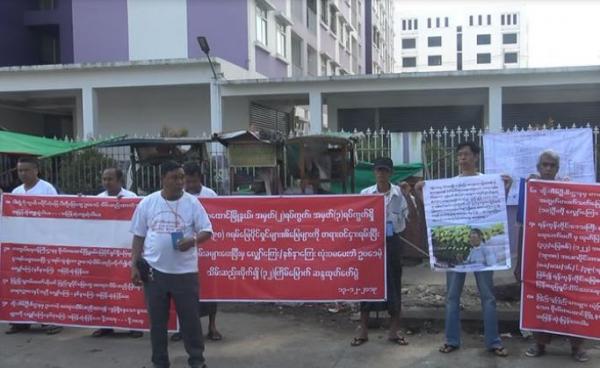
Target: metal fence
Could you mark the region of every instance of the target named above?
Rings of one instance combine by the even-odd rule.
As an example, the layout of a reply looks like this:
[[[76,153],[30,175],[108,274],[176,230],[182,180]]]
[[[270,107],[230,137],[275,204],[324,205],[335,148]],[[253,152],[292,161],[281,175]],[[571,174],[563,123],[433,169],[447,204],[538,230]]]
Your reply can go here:
[[[474,127],[464,129],[460,127],[453,129],[435,129],[431,128],[422,132],[422,158],[425,165],[425,179],[431,179],[446,178],[458,175],[458,164],[456,158],[456,148],[460,143],[468,141],[473,141],[483,148],[483,131]],[[529,125],[525,127],[516,126],[510,129],[506,129],[505,132],[516,132],[540,130],[554,130],[584,128],[591,128],[593,133],[594,157],[597,179],[598,181],[600,174],[600,164],[598,158],[600,151],[598,140],[600,132],[600,126],[588,123],[576,124],[548,126],[547,125],[535,126]],[[484,172],[484,164],[483,149],[481,155],[479,162],[479,171]]]

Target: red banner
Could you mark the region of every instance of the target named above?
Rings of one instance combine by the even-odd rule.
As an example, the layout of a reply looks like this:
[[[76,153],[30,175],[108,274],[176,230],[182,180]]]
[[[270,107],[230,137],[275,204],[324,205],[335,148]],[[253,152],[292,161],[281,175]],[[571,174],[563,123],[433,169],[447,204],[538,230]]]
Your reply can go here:
[[[381,300],[385,298],[384,203],[382,196],[308,196],[304,197],[224,197],[200,200],[209,214],[215,232],[212,240],[202,245],[199,251],[201,298],[208,300],[296,301],[365,300]],[[78,197],[39,197],[4,195],[0,220],[0,320],[14,322],[36,322],[63,325],[147,329],[147,319],[142,290],[130,284],[130,219],[138,199],[125,199]],[[170,327],[175,328],[175,312],[172,307]]]
[[[202,300],[289,301],[378,300],[385,299],[385,262],[384,201],[382,196],[305,196],[278,198],[260,197],[248,198],[238,197],[202,198],[201,202],[209,214],[214,230],[213,240],[202,245],[200,250],[201,296]]]
[[[522,329],[555,333],[596,339],[600,339],[600,185],[549,181],[529,181],[526,188],[526,206],[524,226],[524,242],[522,270],[523,279],[521,319]]]

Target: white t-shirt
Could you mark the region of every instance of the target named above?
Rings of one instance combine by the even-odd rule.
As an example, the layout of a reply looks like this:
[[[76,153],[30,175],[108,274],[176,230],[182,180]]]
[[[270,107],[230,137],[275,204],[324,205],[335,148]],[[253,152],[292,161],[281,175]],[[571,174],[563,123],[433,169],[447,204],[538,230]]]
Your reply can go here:
[[[200,192],[198,193],[190,193],[190,194],[200,198],[205,197],[216,197],[218,196],[216,192],[209,188],[203,185]]]
[[[399,187],[390,183],[390,189],[387,193],[383,193],[385,197],[385,201],[386,217],[387,221],[391,221],[393,226],[393,233],[401,233],[406,227],[406,222],[409,212],[407,203]],[[360,193],[364,195],[367,194],[380,194],[377,189],[377,184],[362,190]]]
[[[128,198],[137,197],[137,195],[133,192],[129,191],[124,188],[121,188],[121,189],[117,196],[114,197],[121,197]],[[110,197],[107,191],[105,191],[97,195],[99,197]]]
[[[12,191],[12,194],[27,195],[56,195],[58,194],[55,188],[51,184],[46,181],[39,179],[37,183],[33,187],[26,191],[24,184],[19,186]]]
[[[168,201],[162,197],[161,192],[157,191],[144,198],[138,205],[133,216],[130,231],[135,235],[145,238],[142,256],[154,269],[165,273],[178,274],[198,272],[198,254],[197,247],[193,247],[187,251],[183,252],[175,249],[172,244],[172,238],[171,233],[182,231],[184,237],[192,237],[195,233],[204,232],[212,232],[212,226],[205,210],[194,195],[183,193],[182,197],[176,201]]]

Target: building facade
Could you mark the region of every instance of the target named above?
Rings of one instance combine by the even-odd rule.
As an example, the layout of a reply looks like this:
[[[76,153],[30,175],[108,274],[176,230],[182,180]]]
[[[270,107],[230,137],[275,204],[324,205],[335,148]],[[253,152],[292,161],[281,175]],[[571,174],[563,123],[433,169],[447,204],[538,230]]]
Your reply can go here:
[[[393,0],[108,0],[23,0],[0,2],[0,66],[113,62],[204,57],[196,41],[198,35],[207,37],[211,50],[210,54],[248,70],[270,78],[391,72],[393,67],[393,55],[390,51],[393,38]]]
[[[396,40],[400,53],[396,66],[396,72],[452,71],[457,70],[472,70],[522,68],[528,65],[528,56],[527,25],[525,17],[521,11],[509,11],[498,13],[487,13],[479,12],[458,17],[454,17],[446,15],[430,15],[408,16],[400,19],[398,25],[399,35]]]

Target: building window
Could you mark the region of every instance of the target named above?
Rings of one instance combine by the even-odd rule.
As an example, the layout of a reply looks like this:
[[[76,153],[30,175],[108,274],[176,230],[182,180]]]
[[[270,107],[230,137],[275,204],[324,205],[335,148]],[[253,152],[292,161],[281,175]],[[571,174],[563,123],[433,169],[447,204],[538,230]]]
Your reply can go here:
[[[445,27],[449,27],[449,18],[447,17],[445,17]]]
[[[457,51],[462,51],[462,34],[460,33],[458,34],[457,35]]]
[[[264,45],[267,45],[267,31],[268,27],[267,14],[268,14],[267,10],[259,6],[256,6],[256,40]]]
[[[350,33],[351,33],[350,29],[348,27],[346,30],[346,48],[349,52],[351,49],[351,38],[352,38]]]
[[[418,30],[418,21],[416,18],[414,21],[414,30]]]
[[[403,58],[402,59],[402,67],[406,68],[415,67],[416,67],[416,57],[405,57]]]
[[[431,18],[428,18],[427,20],[428,28],[431,28],[432,25]]]
[[[328,0],[321,0],[321,19],[326,25],[328,21],[328,8],[329,8],[328,4]]]
[[[337,34],[337,17],[336,10],[334,6],[330,6],[330,19],[329,26],[331,31],[335,34]]]
[[[517,25],[517,14],[515,14],[517,13],[513,14],[512,19],[513,17],[513,25]]]
[[[472,26],[473,26],[473,18],[472,14],[469,18],[469,25]]]
[[[477,55],[477,64],[490,64],[491,62],[491,54],[489,53],[480,53],[478,54]]]
[[[503,35],[503,44],[516,44],[517,42],[517,34],[515,33],[506,33],[504,34]]]
[[[490,34],[479,34],[481,35],[477,35],[477,45],[489,45],[491,42],[491,38]]]
[[[433,37],[428,37],[428,46],[431,47],[441,47],[442,45],[442,37],[440,36],[431,36]]]
[[[431,66],[441,66],[442,64],[442,56],[440,55],[435,55],[431,56],[428,56],[428,65]]]
[[[286,26],[280,23],[277,23],[277,52],[280,56],[287,57],[286,46],[286,41],[287,37],[286,30]]]
[[[458,52],[460,53],[457,53],[457,70],[462,70],[463,68],[463,66],[462,53]]]
[[[487,17],[487,25],[491,25],[491,15],[488,14]]]
[[[503,13],[501,16],[501,25],[505,25],[505,16]]]
[[[482,19],[482,15],[478,15],[478,25],[481,26],[483,24]]]
[[[403,39],[402,40],[402,49],[412,49],[416,48],[416,39],[414,38],[405,38]]]
[[[321,58],[321,74],[322,76],[326,76],[328,71],[328,62],[327,57],[326,57],[322,55]]]
[[[518,54],[515,52],[509,52],[504,54],[504,63],[506,64],[510,64],[517,63],[518,61]]]
[[[402,30],[406,30],[407,29],[406,24],[406,20],[403,19],[402,22]]]
[[[440,19],[438,16],[436,19],[436,28],[440,28]]]
[[[460,33],[462,32],[462,26],[457,26],[457,32]]]
[[[512,20],[511,14],[507,14],[506,17],[507,22],[506,23],[507,25],[511,25],[511,18]]]

